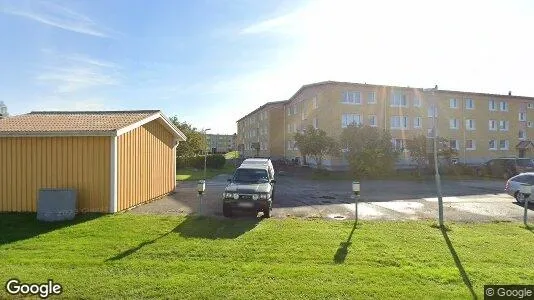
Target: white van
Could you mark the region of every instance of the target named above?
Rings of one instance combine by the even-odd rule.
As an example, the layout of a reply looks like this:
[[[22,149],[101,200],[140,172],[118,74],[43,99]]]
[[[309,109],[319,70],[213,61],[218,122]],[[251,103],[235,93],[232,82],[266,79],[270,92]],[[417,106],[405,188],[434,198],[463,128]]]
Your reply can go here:
[[[275,175],[275,171],[272,163],[270,159],[268,158],[249,158],[244,160],[241,164],[241,166],[253,165],[256,166],[266,166],[268,171],[271,178],[274,179]]]

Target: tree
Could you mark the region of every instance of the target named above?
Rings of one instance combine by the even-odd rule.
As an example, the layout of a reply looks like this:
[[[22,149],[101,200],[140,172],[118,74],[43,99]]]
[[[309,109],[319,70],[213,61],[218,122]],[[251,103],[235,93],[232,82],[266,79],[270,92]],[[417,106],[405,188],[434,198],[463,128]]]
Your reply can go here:
[[[180,122],[176,116],[170,118],[170,121],[186,136],[187,140],[184,142],[180,142],[177,148],[177,157],[190,158],[198,155],[203,153],[207,147],[207,146],[204,134],[198,130],[190,124],[186,122]]]
[[[395,163],[398,157],[399,151],[395,150],[391,141],[391,134],[386,130],[381,130],[375,127],[356,125],[348,125],[342,132],[340,138],[341,147],[343,148],[350,167],[351,171],[355,177],[362,177],[380,175],[393,171]]]
[[[322,162],[327,155],[335,156],[339,156],[339,145],[335,139],[331,137],[327,136],[326,132],[320,129],[317,129],[310,125],[305,129],[303,133],[296,133],[294,137],[296,145],[305,161],[307,156],[309,156],[314,159],[317,165],[317,168],[322,169]]]
[[[417,163],[418,167],[418,172],[420,176],[422,170],[426,166],[432,162],[433,164],[433,142],[432,138],[428,138],[423,135],[418,135],[406,141],[406,147],[410,153],[410,156],[413,161]],[[452,164],[452,160],[457,154],[457,150],[450,147],[450,143],[448,139],[442,137],[438,137],[437,142],[438,149],[437,154],[438,158],[441,158],[446,160],[448,164]]]

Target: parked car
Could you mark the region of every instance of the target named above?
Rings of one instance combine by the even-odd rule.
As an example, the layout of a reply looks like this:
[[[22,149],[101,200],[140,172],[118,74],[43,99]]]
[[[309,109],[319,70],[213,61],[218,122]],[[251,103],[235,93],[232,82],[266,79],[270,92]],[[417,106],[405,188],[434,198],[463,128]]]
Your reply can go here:
[[[258,166],[263,166],[267,167],[268,171],[272,178],[273,180],[275,176],[274,166],[269,158],[249,158],[244,160],[241,164],[241,166],[251,165]]]
[[[499,158],[495,159],[492,159],[478,167],[476,171],[477,175],[482,176],[487,176],[498,177],[508,179],[518,174],[525,172],[534,172],[534,161],[529,158]]]
[[[239,168],[237,168],[225,189],[223,196],[223,215],[226,217],[231,217],[234,210],[246,210],[258,212],[263,212],[263,216],[268,219],[271,215],[272,207],[272,202],[274,198],[274,168],[272,173],[269,172],[269,166],[262,164],[247,164],[243,163]]]
[[[525,196],[520,191],[520,187],[525,184],[534,186],[534,172],[530,172],[526,173],[522,173],[511,178],[506,182],[505,188],[505,192],[514,197],[518,203],[523,204],[525,200]],[[529,202],[530,201],[530,195],[529,197]]]

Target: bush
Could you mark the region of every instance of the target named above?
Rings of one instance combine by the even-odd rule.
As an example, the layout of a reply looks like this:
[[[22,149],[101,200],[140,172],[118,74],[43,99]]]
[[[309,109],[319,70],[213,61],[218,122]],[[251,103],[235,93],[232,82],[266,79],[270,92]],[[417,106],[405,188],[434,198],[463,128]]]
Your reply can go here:
[[[177,169],[190,167],[200,169],[204,168],[204,156],[195,156],[193,157],[177,157]],[[208,155],[206,160],[206,164],[207,168],[214,169],[221,169],[225,167],[226,161],[225,157],[221,154],[217,154],[215,155]]]
[[[474,169],[476,168],[463,164],[458,163],[460,164],[456,164],[448,166],[443,166],[445,167],[440,168],[440,172],[444,174],[445,175],[474,175],[476,170]]]

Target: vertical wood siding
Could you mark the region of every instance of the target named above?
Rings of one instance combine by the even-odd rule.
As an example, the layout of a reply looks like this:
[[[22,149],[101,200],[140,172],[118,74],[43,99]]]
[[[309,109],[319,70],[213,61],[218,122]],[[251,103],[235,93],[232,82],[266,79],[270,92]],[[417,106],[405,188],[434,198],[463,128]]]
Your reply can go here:
[[[78,212],[107,212],[109,206],[110,184],[110,137],[0,137],[0,211],[9,212],[35,212],[37,208],[37,200],[39,188],[73,188],[77,190]]]
[[[174,190],[176,180],[175,178],[173,146],[174,137],[157,119],[118,137],[118,211],[123,210],[147,201],[152,200],[165,195]]]

